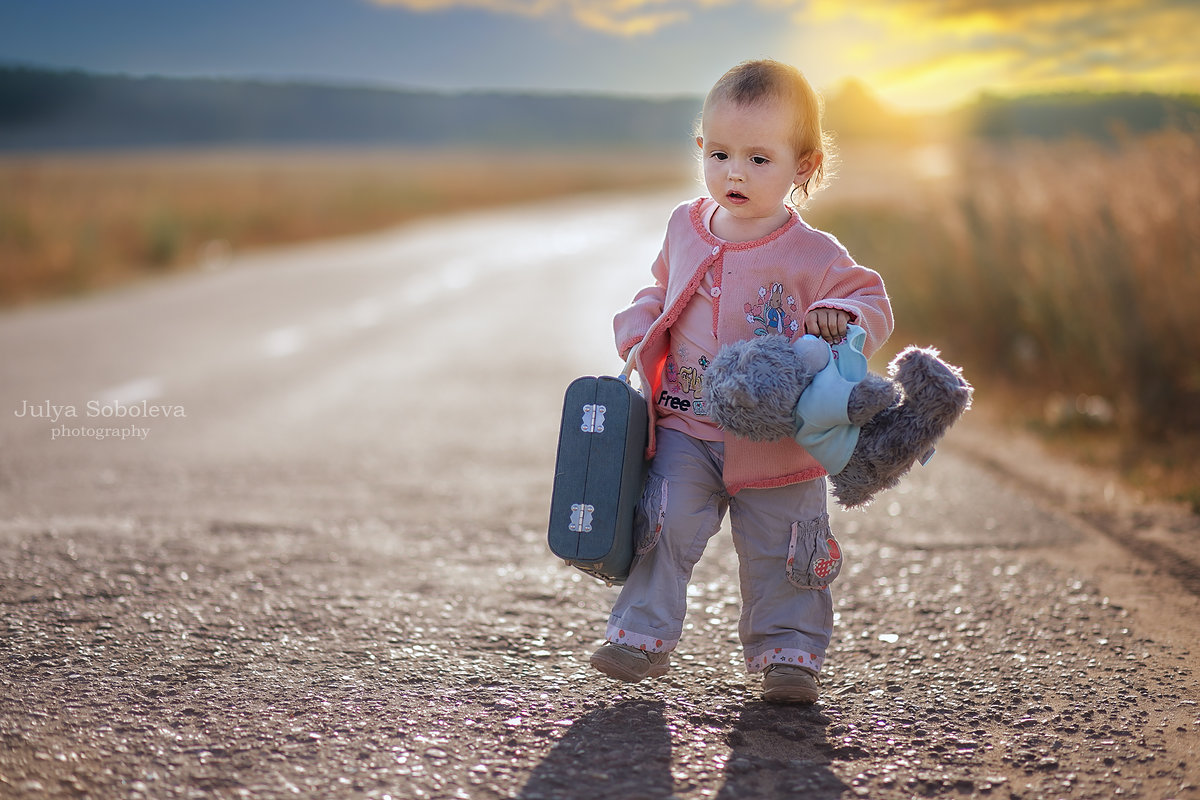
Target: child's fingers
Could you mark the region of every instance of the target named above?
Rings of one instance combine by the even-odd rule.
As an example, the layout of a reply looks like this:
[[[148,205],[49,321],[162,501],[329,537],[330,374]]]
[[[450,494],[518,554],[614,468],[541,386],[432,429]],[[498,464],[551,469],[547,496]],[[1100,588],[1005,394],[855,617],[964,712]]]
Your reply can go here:
[[[826,338],[825,334],[822,330],[819,309],[809,312],[805,319],[805,332],[822,338]]]
[[[830,342],[835,342],[845,337],[849,321],[849,314],[839,309],[819,308],[813,310],[806,315],[805,326],[806,332],[820,337]]]
[[[845,338],[847,334],[849,321],[849,314],[838,310],[835,314],[833,322],[831,326],[831,332],[835,341],[839,341]]]

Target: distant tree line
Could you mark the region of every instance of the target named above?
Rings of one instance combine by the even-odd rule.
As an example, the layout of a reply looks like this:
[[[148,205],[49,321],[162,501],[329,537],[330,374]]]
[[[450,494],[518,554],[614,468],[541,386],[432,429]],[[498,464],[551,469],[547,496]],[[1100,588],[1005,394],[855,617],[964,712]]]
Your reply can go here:
[[[1109,140],[1123,136],[1172,128],[1193,131],[1200,131],[1200,95],[1167,95],[1144,92],[1100,94],[1073,92],[1011,98],[983,95],[971,108],[970,129],[978,135],[990,138],[1034,137],[1039,138],[1061,138],[1075,136]]]
[[[467,145],[593,147],[599,144],[665,145],[687,140],[702,103],[699,97],[660,99],[589,94],[496,92],[446,92],[222,79],[143,77],[49,70],[24,66],[0,66],[0,151],[219,146],[318,146]],[[991,138],[1085,136],[1104,138],[1172,126],[1200,129],[1200,96],[1140,94],[1078,94],[1009,98],[986,96],[958,112],[960,130]],[[928,128],[928,120],[890,110],[859,83],[850,82],[827,100],[831,128],[842,138],[909,138]]]
[[[405,145],[461,144],[593,146],[602,142],[669,143],[686,137],[700,108],[699,98],[653,99],[591,95],[478,92],[454,93],[239,80],[117,76],[43,70],[24,67],[0,67],[0,149],[36,149],[230,145]]]

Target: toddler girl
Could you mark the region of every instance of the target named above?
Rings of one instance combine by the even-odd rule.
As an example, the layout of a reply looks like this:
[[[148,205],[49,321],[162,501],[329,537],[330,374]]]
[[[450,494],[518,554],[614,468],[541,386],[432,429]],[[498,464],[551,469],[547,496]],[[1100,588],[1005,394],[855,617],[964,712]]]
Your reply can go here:
[[[893,330],[890,304],[880,275],[855,263],[836,239],[807,225],[788,201],[796,191],[806,198],[821,182],[825,148],[818,97],[798,70],[773,60],[741,63],[723,76],[705,98],[698,138],[708,195],[677,207],[670,218],[662,250],[651,269],[653,279],[614,320],[617,347],[623,358],[637,345],[635,361],[650,408],[649,475],[636,518],[637,558],[613,609],[603,645],[590,658],[594,668],[629,683],[666,674],[683,629],[687,587],[693,568],[728,510],[738,559],[742,606],[739,634],[749,672],[763,672],[763,697],[768,701],[813,703],[819,695],[818,677],[832,633],[833,610],[829,584],[840,568],[841,552],[828,526],[825,470],[795,441],[760,443],[727,435],[706,416],[704,372],[722,345],[759,335],[813,335],[839,342],[851,322],[865,328],[867,355],[883,343]],[[819,578],[808,567],[816,558],[826,563]]]

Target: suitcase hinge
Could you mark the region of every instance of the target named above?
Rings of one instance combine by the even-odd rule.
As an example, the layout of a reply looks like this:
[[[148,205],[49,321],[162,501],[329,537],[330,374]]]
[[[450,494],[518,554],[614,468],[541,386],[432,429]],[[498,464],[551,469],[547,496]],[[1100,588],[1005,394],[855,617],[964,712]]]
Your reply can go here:
[[[586,433],[602,433],[604,430],[604,418],[606,407],[600,404],[584,404],[583,410],[581,430]]]
[[[568,529],[577,533],[582,532],[586,533],[592,531],[592,518],[594,510],[594,506],[590,504],[573,504],[571,507],[571,522]]]

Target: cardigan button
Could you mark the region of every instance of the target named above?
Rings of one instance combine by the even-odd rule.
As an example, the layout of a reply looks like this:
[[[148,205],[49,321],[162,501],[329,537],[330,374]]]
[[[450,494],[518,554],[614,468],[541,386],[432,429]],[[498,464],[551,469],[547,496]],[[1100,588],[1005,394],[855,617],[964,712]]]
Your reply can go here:
[[[720,247],[718,246],[714,246],[711,251],[712,255],[718,255],[720,252]]]
[[[710,295],[714,298],[718,298],[721,294],[721,287],[714,286],[710,291]]]

